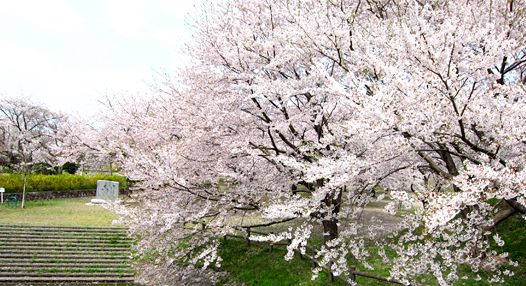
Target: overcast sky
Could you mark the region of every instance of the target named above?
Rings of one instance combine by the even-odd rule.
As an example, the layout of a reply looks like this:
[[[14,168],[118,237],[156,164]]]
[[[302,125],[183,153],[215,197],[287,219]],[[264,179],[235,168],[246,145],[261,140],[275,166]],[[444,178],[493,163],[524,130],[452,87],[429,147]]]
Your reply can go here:
[[[204,0],[13,0],[0,0],[0,94],[30,94],[54,110],[78,111],[84,114],[89,113],[95,108],[94,98],[108,90],[131,90],[146,89],[145,81],[150,82],[156,70],[163,68],[172,72],[181,62],[181,58],[177,55],[176,47],[188,32],[184,26],[184,16],[195,11],[194,5],[200,5]]]

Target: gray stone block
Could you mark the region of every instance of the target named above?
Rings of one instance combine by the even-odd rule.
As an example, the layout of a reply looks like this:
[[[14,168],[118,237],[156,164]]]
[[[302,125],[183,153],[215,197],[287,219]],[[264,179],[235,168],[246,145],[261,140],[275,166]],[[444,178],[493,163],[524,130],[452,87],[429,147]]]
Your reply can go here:
[[[112,181],[98,180],[97,183],[96,198],[101,200],[110,201],[114,201],[118,200],[119,194],[119,183],[117,182]]]

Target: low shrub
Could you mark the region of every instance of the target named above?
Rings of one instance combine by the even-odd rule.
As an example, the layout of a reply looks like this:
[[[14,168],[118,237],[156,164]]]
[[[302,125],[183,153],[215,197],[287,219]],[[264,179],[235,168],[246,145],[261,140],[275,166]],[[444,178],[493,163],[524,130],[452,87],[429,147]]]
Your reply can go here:
[[[27,178],[26,187],[26,191],[44,191],[67,190],[92,189],[96,188],[97,180],[106,180],[119,182],[120,187],[126,187],[126,178],[118,175],[104,175],[100,174],[83,176],[79,175],[66,174],[56,175],[29,174]],[[22,192],[23,186],[23,174],[0,174],[0,187],[3,187],[7,193]]]

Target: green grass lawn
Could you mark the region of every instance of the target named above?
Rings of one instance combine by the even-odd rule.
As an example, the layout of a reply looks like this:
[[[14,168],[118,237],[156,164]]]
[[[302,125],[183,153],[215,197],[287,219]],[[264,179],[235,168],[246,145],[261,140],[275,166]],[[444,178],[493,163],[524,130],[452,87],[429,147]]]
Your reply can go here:
[[[297,253],[292,261],[283,260],[287,250],[282,246],[276,246],[273,251],[269,253],[268,244],[253,242],[250,248],[246,248],[246,241],[235,238],[228,238],[228,240],[222,243],[220,254],[223,259],[221,270],[229,272],[232,276],[221,283],[227,283],[236,282],[248,285],[347,285],[335,278],[335,284],[329,284],[327,272],[323,271],[315,281],[311,281],[312,270],[311,261],[305,258],[299,259]],[[485,281],[487,275],[483,270],[479,271],[480,276],[483,277],[483,281],[477,281],[472,278],[476,276],[467,266],[459,265],[459,277],[466,276],[470,279],[457,281],[451,285],[458,286],[483,286],[498,285],[505,286],[526,285],[526,223],[520,215],[515,215],[497,226],[496,230],[506,242],[501,251],[509,253],[512,259],[519,262],[519,267],[512,268],[515,273],[514,277],[507,277],[505,283],[499,284],[492,284]],[[348,265],[356,265],[359,270],[384,276],[389,276],[388,266],[377,253],[378,249],[371,240],[365,247],[372,253],[368,262],[376,269],[373,271],[364,269],[359,262],[349,257]],[[370,286],[398,285],[364,277],[356,276],[357,284]],[[435,286],[439,284],[434,277],[428,276],[420,283],[431,286]],[[387,251],[388,255],[394,255],[393,251]]]
[[[277,285],[282,286],[291,285],[302,285],[306,286],[323,285],[331,285],[335,286],[344,285],[349,285],[334,277],[334,283],[330,284],[328,279],[328,273],[324,271],[320,273],[318,279],[312,281],[312,262],[306,258],[300,259],[297,254],[294,259],[290,261],[286,261],[284,257],[287,251],[284,246],[277,246],[270,252],[267,244],[253,242],[251,247],[247,249],[246,241],[233,238],[228,238],[222,245],[221,255],[224,260],[223,265],[220,270],[229,272],[232,276],[235,282],[241,282],[247,285]],[[230,281],[223,281],[218,284],[227,283]]]
[[[116,214],[106,209],[99,205],[85,205],[91,201],[91,198],[60,199],[54,200],[50,200],[38,201],[25,202],[25,205],[23,209],[20,208],[21,203],[19,201],[16,209],[13,203],[8,207],[4,196],[4,204],[0,204],[0,224],[31,225],[46,225],[69,226],[112,226],[112,220],[119,218]]]

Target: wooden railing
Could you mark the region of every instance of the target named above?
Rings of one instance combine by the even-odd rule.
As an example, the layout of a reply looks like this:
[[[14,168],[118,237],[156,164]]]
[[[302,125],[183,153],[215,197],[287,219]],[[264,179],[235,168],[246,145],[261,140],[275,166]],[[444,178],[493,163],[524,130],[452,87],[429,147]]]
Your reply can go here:
[[[419,284],[408,284],[398,280],[390,278],[375,274],[365,272],[358,270],[357,271],[355,266],[351,266],[350,268],[348,277],[336,276],[338,279],[350,285],[364,286],[355,282],[355,277],[360,276],[392,283],[395,284],[411,286],[426,286]],[[306,246],[312,253],[312,255],[298,253],[301,260],[304,257],[312,261],[313,268],[319,266],[328,271],[329,275],[329,282],[333,284],[335,276],[331,270],[332,264],[336,262],[331,260],[327,266],[323,265],[315,258],[317,253],[317,246]],[[246,240],[247,248],[251,245],[250,235],[253,234],[266,235],[270,234],[262,232],[253,230],[249,227],[243,227],[247,235],[239,235],[229,234],[223,237],[226,241],[227,237],[239,238],[240,239]],[[269,252],[273,251],[273,246],[278,245],[287,246],[291,244],[291,240],[289,238],[286,242],[275,242],[257,241],[261,243],[265,243],[269,244]]]

